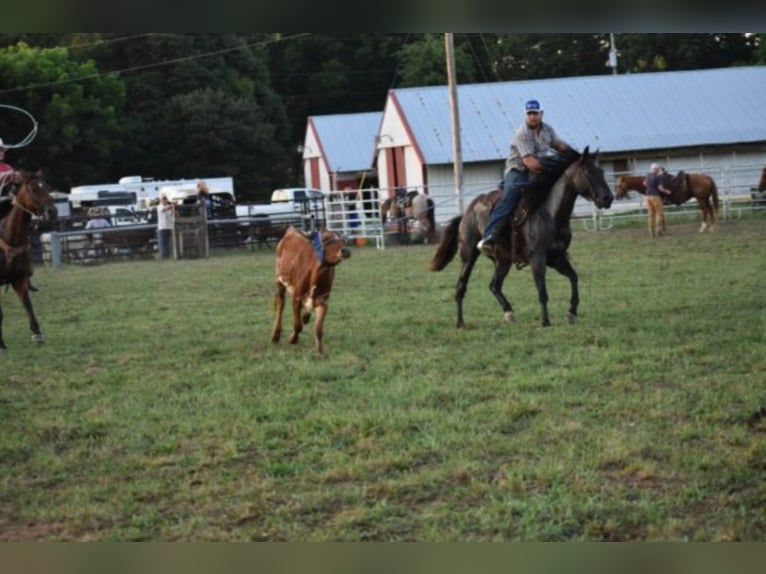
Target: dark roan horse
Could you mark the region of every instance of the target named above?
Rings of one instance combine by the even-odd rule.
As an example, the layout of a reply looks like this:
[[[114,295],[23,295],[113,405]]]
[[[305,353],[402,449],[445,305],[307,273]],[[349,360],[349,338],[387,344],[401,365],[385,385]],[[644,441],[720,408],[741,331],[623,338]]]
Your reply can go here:
[[[489,287],[502,308],[506,322],[515,320],[513,308],[502,292],[503,283],[513,263],[520,267],[531,266],[541,308],[543,327],[551,324],[548,311],[548,295],[546,283],[546,266],[550,266],[569,279],[571,288],[570,305],[567,315],[570,324],[576,320],[579,301],[578,276],[568,257],[567,251],[572,238],[570,222],[576,198],[581,196],[593,202],[600,208],[609,208],[613,200],[613,195],[597,162],[597,155],[592,156],[587,146],[581,155],[575,152],[563,174],[551,186],[549,181],[538,189],[531,187],[517,207],[517,213],[525,201],[528,205],[528,214],[520,224],[514,216],[513,231],[507,222],[497,231],[497,245],[494,257],[494,272]],[[500,189],[476,197],[469,205],[464,214],[453,217],[442,231],[442,239],[431,261],[430,268],[434,272],[444,269],[459,249],[462,265],[456,286],[457,328],[464,328],[463,302],[471,272],[479,254],[477,246],[489,218],[492,207],[500,196]]]
[[[396,224],[397,233],[399,241],[406,244],[409,243],[409,237],[408,218],[405,207],[405,197],[397,195],[386,199],[380,203],[381,224],[385,227],[389,221]]]
[[[702,217],[700,232],[714,229],[718,212],[718,192],[716,183],[711,176],[700,173],[687,173],[682,170],[674,176],[668,175],[665,181],[672,192],[669,197],[664,198],[664,202],[680,205],[695,198]],[[617,179],[615,189],[616,198],[621,199],[626,196],[629,190],[634,190],[645,195],[645,176],[637,176],[623,175]]]
[[[44,339],[34,312],[30,296],[30,278],[33,274],[30,250],[30,238],[32,217],[39,217],[45,220],[55,217],[55,209],[49,185],[44,181],[40,172],[32,174],[20,170],[16,175],[17,188],[12,202],[2,202],[11,207],[4,213],[0,213],[0,237],[11,247],[7,253],[0,249],[0,285],[10,285],[19,297],[27,314],[33,342],[42,343]],[[2,310],[0,307],[0,353],[7,349],[2,334]]]

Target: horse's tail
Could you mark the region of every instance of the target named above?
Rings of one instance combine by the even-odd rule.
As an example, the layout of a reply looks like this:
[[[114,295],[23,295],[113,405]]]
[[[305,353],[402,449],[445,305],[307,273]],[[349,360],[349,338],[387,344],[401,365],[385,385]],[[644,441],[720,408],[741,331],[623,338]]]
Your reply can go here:
[[[717,219],[718,215],[719,198],[718,195],[717,186],[714,179],[711,176],[710,180],[711,188],[711,205],[713,213],[714,219]]]
[[[441,271],[447,266],[454,257],[457,251],[460,224],[463,216],[459,215],[452,218],[442,230],[442,238],[428,268],[432,271]]]

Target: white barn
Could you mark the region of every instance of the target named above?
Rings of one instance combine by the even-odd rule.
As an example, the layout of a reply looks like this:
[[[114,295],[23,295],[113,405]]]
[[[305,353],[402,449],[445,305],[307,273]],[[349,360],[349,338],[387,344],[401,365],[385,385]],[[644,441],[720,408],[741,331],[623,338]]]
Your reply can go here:
[[[490,189],[500,181],[513,133],[523,120],[523,103],[530,98],[538,99],[546,111],[544,120],[553,125],[559,135],[577,149],[598,149],[609,182],[622,173],[645,173],[650,163],[660,161],[671,173],[679,169],[705,172],[715,177],[724,193],[744,193],[757,181],[766,156],[766,66],[625,75],[611,75],[465,85],[458,86],[458,104],[463,165],[463,206],[478,193]],[[377,164],[380,188],[391,193],[398,187],[425,190],[437,201],[437,218],[442,222],[458,212],[456,188],[454,180],[452,132],[448,87],[440,86],[390,90],[386,102],[377,143]]]
[[[539,99],[545,110],[544,120],[552,124],[560,136],[576,148],[598,150],[609,182],[622,173],[645,173],[652,162],[659,161],[672,173],[680,169],[707,173],[715,178],[723,195],[746,195],[758,181],[766,156],[766,65],[703,70],[581,77],[458,85],[458,100],[463,168],[462,198],[464,207],[477,194],[499,184],[513,133],[523,120],[523,103],[530,98]],[[326,191],[378,186],[382,197],[394,195],[396,188],[423,190],[437,203],[437,220],[443,222],[459,212],[454,178],[452,132],[448,86],[390,89],[382,112],[309,117],[302,151],[306,185]]]

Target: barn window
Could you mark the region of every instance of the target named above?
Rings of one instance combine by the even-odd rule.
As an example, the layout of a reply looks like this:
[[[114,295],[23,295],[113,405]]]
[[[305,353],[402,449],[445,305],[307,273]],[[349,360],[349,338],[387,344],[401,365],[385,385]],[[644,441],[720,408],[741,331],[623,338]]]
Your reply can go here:
[[[615,174],[627,173],[629,170],[628,159],[615,159],[613,162],[613,169]]]

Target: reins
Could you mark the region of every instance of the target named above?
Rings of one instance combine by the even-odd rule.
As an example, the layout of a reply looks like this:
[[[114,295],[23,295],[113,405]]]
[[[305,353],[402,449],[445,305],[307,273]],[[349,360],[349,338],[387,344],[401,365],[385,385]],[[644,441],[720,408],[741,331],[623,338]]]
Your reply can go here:
[[[16,197],[14,197],[12,204],[15,206],[19,207],[22,211],[30,215],[36,218],[37,214],[33,212],[17,201]]]

